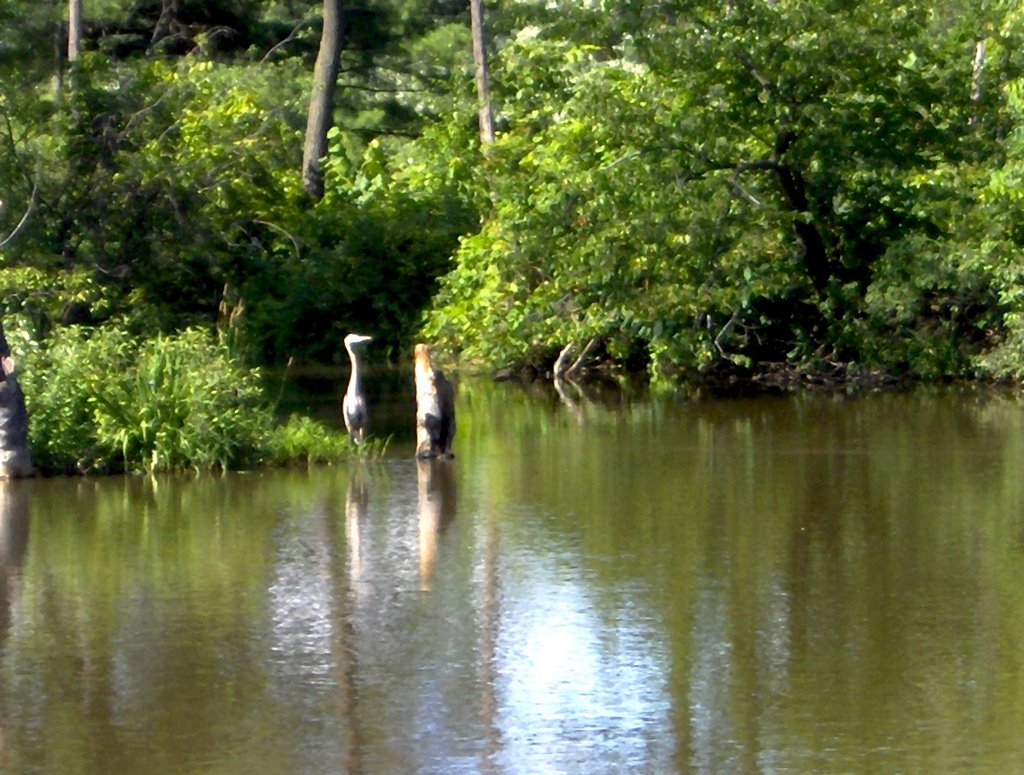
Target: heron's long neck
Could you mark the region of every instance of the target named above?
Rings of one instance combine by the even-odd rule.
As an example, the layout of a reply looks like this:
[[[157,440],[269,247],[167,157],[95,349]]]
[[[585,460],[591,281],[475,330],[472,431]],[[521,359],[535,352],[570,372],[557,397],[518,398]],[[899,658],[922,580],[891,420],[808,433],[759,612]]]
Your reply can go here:
[[[347,390],[352,391],[358,389],[360,385],[360,369],[358,356],[347,343],[346,348],[350,357],[351,369],[350,377]]]

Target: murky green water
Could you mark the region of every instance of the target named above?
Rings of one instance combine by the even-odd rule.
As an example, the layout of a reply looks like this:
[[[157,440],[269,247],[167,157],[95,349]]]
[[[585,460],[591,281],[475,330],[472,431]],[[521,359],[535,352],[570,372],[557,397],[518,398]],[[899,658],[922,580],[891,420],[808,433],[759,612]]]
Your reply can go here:
[[[1024,758],[1024,402],[959,393],[915,393],[840,400],[820,396],[565,406],[553,396],[531,397],[514,386],[462,385],[456,461],[430,466],[407,458],[398,439],[395,459],[370,465],[197,479],[36,481],[8,484],[0,499],[0,768],[4,773],[536,773],[1015,772]]]

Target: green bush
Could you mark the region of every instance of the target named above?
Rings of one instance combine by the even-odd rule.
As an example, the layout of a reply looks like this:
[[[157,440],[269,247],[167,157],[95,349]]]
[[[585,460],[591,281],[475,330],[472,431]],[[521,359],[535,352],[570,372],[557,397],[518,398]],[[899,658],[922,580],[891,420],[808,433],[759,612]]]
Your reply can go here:
[[[376,458],[382,456],[388,444],[388,440],[370,439],[360,446],[355,445],[346,433],[328,428],[308,417],[291,415],[285,423],[274,428],[269,437],[266,448],[268,462],[280,465],[301,462],[309,464],[338,462],[355,457]]]
[[[40,346],[18,329],[11,331],[12,346],[18,358],[20,377],[30,417],[29,429],[34,461],[44,471],[72,471],[107,470],[114,465],[114,452],[105,446],[97,433],[96,394],[108,389],[108,373],[123,380],[132,367],[134,345],[125,333],[113,330],[100,330],[88,337],[84,329],[72,327],[63,329]]]
[[[194,329],[141,341],[116,328],[62,327],[40,345],[27,332],[30,322],[19,317],[9,320],[9,338],[19,357],[20,376],[30,417],[30,439],[35,463],[45,472],[83,473],[92,472],[240,469],[261,464],[332,463],[355,458],[374,459],[383,456],[389,441],[372,439],[357,448],[345,433],[296,414],[277,427],[257,370],[245,367],[226,345],[203,330]]]
[[[29,350],[23,360],[22,382],[30,415],[30,436],[35,460],[44,470],[71,471],[152,471],[246,467],[259,461],[273,423],[260,383],[258,372],[244,367],[206,332],[193,329],[171,336],[162,336],[140,343],[117,329],[86,330],[72,327],[60,330],[43,345]]]

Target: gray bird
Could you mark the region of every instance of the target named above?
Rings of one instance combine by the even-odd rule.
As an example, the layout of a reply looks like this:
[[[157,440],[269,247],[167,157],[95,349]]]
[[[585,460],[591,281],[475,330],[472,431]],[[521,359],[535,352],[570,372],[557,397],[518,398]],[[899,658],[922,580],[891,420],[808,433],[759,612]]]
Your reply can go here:
[[[368,410],[366,398],[363,392],[360,372],[359,347],[373,340],[371,336],[351,333],[344,338],[344,344],[350,358],[351,370],[348,385],[342,401],[342,410],[344,422],[352,440],[357,444],[361,444],[365,437],[368,420]]]

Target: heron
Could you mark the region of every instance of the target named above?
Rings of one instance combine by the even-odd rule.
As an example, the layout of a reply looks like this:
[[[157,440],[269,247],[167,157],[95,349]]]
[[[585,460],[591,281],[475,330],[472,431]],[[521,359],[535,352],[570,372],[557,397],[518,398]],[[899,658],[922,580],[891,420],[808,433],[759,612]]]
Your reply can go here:
[[[343,418],[351,439],[357,444],[361,444],[365,437],[368,420],[368,410],[366,398],[362,388],[360,369],[359,348],[372,340],[372,336],[350,333],[344,338],[344,344],[349,356],[351,366],[350,377],[342,403],[342,410]]]

